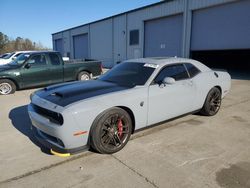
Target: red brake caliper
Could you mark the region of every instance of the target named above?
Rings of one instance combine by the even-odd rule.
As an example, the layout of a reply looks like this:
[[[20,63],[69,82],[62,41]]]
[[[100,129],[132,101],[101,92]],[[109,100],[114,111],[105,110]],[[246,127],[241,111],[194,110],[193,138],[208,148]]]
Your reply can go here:
[[[118,134],[120,138],[122,135],[123,130],[123,126],[121,118],[119,118],[118,123]]]

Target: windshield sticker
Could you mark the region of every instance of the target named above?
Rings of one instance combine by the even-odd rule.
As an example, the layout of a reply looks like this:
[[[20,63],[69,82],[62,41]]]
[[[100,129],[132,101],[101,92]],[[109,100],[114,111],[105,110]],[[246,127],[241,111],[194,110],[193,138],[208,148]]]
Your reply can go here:
[[[159,65],[150,63],[146,63],[145,65],[144,63],[144,67],[148,67],[156,69],[156,67],[157,69]]]

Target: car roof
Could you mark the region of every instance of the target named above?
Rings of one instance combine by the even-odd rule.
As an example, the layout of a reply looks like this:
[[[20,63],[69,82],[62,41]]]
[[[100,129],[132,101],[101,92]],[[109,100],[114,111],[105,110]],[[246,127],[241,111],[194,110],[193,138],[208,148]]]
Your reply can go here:
[[[15,51],[12,53],[26,53],[31,52],[33,51]]]
[[[178,63],[190,61],[190,59],[174,57],[151,57],[147,58],[143,58],[133,59],[125,61],[125,62],[129,62],[146,63],[150,63],[158,65],[167,64]]]
[[[31,54],[42,53],[59,53],[56,51],[25,51],[27,52],[22,52],[25,53]]]
[[[182,63],[190,63],[197,67],[198,68],[202,71],[209,71],[210,69],[206,66],[198,61],[192,59],[176,57],[149,57],[147,58],[143,58],[133,59],[125,61],[125,62],[132,63],[132,62],[137,63],[143,63],[154,64],[159,65],[159,67],[165,66],[166,65]]]

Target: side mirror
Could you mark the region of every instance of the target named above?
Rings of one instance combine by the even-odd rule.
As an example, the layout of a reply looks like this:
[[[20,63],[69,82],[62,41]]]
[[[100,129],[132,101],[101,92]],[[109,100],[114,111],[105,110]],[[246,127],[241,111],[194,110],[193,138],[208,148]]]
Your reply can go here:
[[[26,64],[25,64],[24,68],[29,69],[31,66],[32,65],[28,63]]]
[[[162,88],[166,86],[167,84],[170,85],[174,84],[175,83],[175,79],[171,77],[165,77],[160,85],[160,88]]]
[[[33,59],[29,60],[28,60],[27,64],[25,64],[24,68],[29,69],[32,65],[33,64],[35,63],[35,60]]]
[[[14,60],[17,58],[15,57],[10,58],[13,60]]]
[[[163,81],[163,84],[167,84],[171,85],[175,83],[175,79],[171,77],[165,77]]]

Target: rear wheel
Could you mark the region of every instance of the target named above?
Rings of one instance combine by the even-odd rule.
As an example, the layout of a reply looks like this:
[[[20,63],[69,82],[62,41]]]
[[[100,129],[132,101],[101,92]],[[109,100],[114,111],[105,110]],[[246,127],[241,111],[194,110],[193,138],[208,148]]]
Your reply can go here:
[[[132,122],[130,117],[128,113],[124,110],[120,108],[114,107],[109,110],[104,112],[98,116],[98,117],[92,126],[90,139],[91,147],[97,151],[101,153],[109,154],[117,152],[123,148],[127,143],[131,135],[132,127]]]
[[[221,105],[221,92],[218,88],[214,87],[215,88],[212,88],[209,92],[207,96],[204,104],[202,109],[201,109],[200,113],[207,116],[212,116],[216,114],[219,110]]]
[[[2,79],[4,80],[0,80],[0,95],[6,95],[14,93],[16,90],[16,86],[12,81],[7,79]]]
[[[79,73],[78,76],[78,80],[82,81],[86,80],[90,80],[91,77],[89,73],[85,71],[83,71]]]

